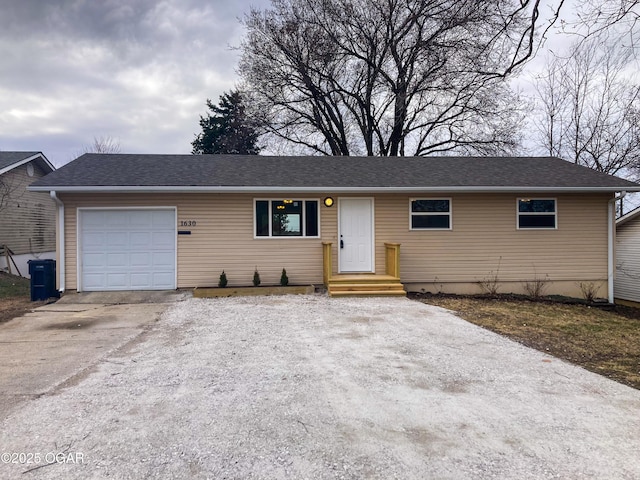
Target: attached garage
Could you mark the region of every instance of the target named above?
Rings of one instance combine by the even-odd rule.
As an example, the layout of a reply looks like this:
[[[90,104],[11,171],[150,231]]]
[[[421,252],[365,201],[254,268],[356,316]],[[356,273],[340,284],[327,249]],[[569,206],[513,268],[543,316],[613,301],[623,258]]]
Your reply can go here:
[[[78,290],[89,291],[145,290],[176,289],[176,208],[96,209],[82,209],[78,209]]]

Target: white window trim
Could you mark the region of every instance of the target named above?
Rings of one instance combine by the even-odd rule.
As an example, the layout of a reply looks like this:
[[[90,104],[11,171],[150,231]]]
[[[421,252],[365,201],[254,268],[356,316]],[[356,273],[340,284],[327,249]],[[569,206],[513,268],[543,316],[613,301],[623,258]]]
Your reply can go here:
[[[317,239],[321,238],[321,207],[322,203],[319,198],[301,198],[292,196],[287,198],[296,201],[301,201],[305,202],[310,201],[316,201],[318,206],[317,213],[317,224],[318,236],[312,236],[305,235],[297,236],[272,236],[272,201],[283,201],[285,197],[255,198],[253,200],[253,239],[274,239],[278,240],[285,239],[294,239],[298,240],[309,239]],[[259,201],[264,201],[268,202],[269,216],[269,236],[257,236],[257,227],[256,204]],[[306,233],[306,209],[303,205],[302,224],[303,232]]]
[[[414,198],[410,198],[408,207],[409,211],[409,231],[448,231],[453,230],[453,203],[451,197],[416,197]],[[449,228],[413,228],[412,223],[412,218],[414,215],[419,216],[432,216],[439,215],[437,216],[448,215],[449,217]],[[437,201],[442,200],[447,200],[449,203],[449,212],[412,212],[412,202],[418,200],[433,200]]]
[[[557,198],[547,197],[517,197],[516,200],[516,229],[526,231],[554,230],[558,230],[558,203]],[[554,201],[554,212],[519,212],[519,202],[522,200],[544,200],[548,201],[550,200]],[[554,227],[520,227],[520,215],[527,215],[531,216],[538,215],[549,215],[554,214]]]

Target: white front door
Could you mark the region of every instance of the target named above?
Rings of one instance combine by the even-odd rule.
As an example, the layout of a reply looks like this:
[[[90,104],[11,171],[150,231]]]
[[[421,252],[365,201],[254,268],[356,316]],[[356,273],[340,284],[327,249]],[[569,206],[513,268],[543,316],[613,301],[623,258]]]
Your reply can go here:
[[[373,272],[373,223],[373,199],[367,198],[340,198],[339,203],[339,272]]]

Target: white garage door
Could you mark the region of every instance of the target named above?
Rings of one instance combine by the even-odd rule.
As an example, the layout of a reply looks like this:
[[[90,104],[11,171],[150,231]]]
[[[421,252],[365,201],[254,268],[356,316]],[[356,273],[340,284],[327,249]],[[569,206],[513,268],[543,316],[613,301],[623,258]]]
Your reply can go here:
[[[90,291],[129,290],[159,290],[176,288],[176,209],[129,209],[97,210],[79,210],[80,280],[79,290]]]

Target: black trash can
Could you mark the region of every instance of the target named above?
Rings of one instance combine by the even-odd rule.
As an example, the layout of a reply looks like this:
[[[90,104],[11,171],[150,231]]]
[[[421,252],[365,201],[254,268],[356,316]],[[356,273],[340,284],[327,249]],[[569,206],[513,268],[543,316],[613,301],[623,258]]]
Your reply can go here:
[[[58,298],[60,293],[56,290],[56,264],[55,260],[49,259],[33,260],[28,261],[29,268],[31,293],[31,301],[46,300],[53,297]]]

